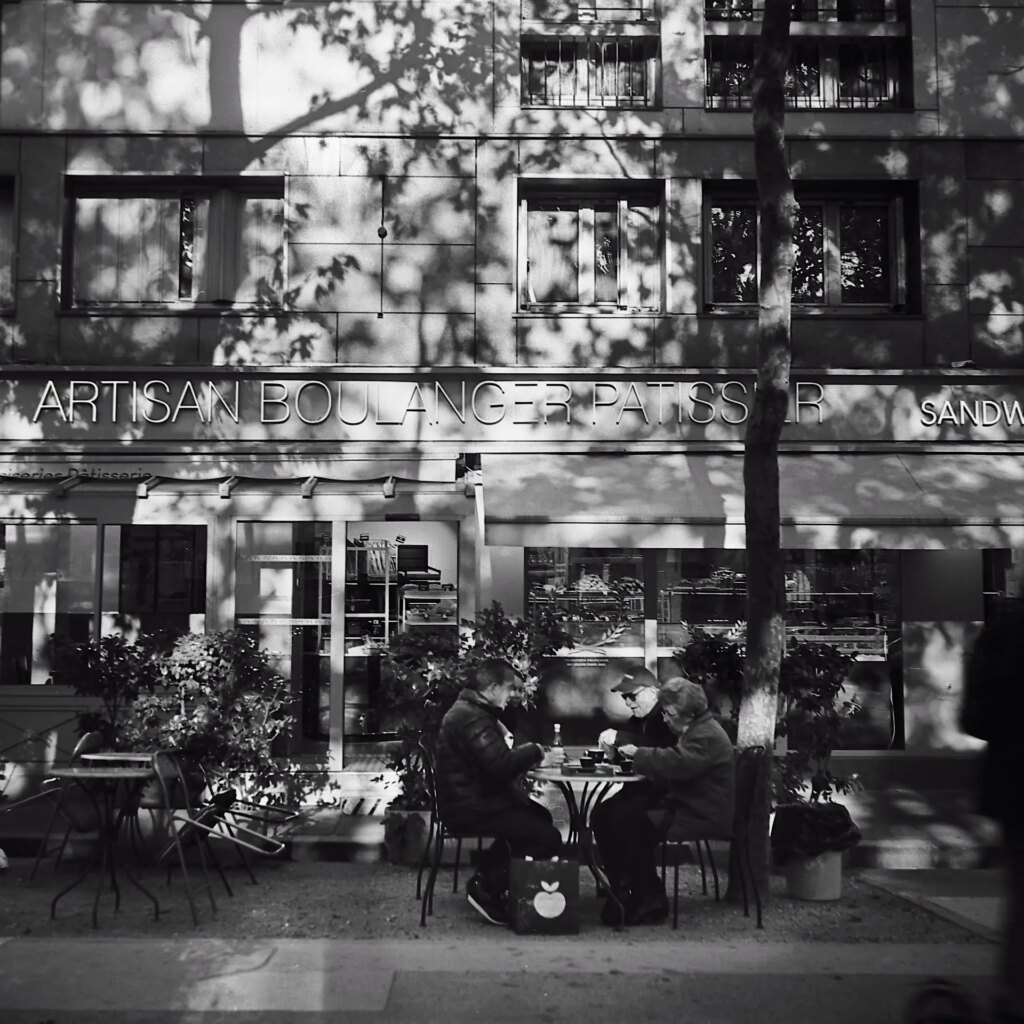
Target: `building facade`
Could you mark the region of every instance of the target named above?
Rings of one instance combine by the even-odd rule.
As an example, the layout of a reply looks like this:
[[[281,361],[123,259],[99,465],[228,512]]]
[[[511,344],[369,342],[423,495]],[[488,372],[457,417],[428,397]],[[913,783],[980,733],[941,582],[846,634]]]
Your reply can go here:
[[[276,656],[300,709],[287,752],[299,763],[352,772],[387,734],[375,703],[377,650],[397,630],[452,627],[495,599],[516,616],[554,609],[580,646],[548,667],[539,722],[564,721],[569,742],[590,740],[608,714],[607,678],[624,663],[668,670],[689,624],[727,633],[743,615],[742,435],[752,393],[756,342],[757,230],[749,87],[758,0],[520,0],[156,3],[25,0],[0,3],[0,445],[0,751],[28,770],[54,757],[78,704],[50,668],[49,636],[249,628]],[[832,642],[857,655],[843,745],[893,772],[916,758],[952,765],[973,749],[956,725],[961,656],[976,627],[1016,590],[1024,537],[1024,122],[1024,9],[926,0],[802,0],[795,5],[786,135],[800,207],[794,292],[792,402],[781,455],[790,636]]]

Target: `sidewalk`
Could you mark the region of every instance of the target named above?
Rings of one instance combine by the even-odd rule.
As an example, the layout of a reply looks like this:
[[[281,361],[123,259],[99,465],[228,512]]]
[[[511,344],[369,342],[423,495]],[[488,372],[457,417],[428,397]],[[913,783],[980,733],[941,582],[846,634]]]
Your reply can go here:
[[[592,886],[585,886],[579,935],[562,937],[520,936],[486,925],[450,887],[450,872],[439,879],[434,916],[425,930],[418,927],[414,870],[385,864],[268,862],[259,866],[259,886],[238,885],[233,899],[218,894],[219,914],[200,902],[201,927],[191,928],[179,881],[159,894],[167,913],[155,922],[141,898],[128,893],[119,916],[106,901],[96,932],[87,923],[91,892],[61,908],[57,922],[48,921],[48,900],[60,880],[48,875],[36,889],[21,885],[29,862],[17,862],[0,879],[0,1002],[3,1024],[228,1024],[349,1024],[463,1022],[653,1021],[724,1024],[755,1018],[762,1024],[897,1024],[914,987],[934,975],[956,980],[983,1006],[990,988],[996,948],[989,938],[1001,880],[995,871],[847,871],[842,900],[825,905],[786,900],[776,877],[762,932],[737,907],[702,896],[696,871],[684,871],[680,930],[663,925],[616,932],[600,927]]]

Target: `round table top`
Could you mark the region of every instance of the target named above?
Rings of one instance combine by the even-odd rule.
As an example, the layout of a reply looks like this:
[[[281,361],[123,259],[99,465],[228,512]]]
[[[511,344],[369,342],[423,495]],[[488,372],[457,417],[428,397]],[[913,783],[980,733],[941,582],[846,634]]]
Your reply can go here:
[[[151,752],[117,751],[103,751],[81,754],[80,758],[84,761],[117,762],[123,762],[148,765],[152,762],[154,754]]]
[[[527,774],[543,781],[584,784],[593,782],[610,783],[627,783],[643,781],[645,777],[638,774],[624,774],[613,766],[608,766],[603,769],[597,765],[593,771],[581,771],[578,766],[570,763],[559,767],[540,767],[530,770]]]
[[[117,766],[82,766],[74,765],[66,767],[49,769],[49,774],[55,777],[82,780],[142,780],[151,777],[154,773],[152,768]]]

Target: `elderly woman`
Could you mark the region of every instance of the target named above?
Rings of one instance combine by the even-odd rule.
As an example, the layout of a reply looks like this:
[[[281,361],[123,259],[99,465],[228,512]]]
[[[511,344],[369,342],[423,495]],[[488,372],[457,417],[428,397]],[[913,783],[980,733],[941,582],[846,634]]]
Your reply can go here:
[[[666,722],[677,738],[674,746],[665,748],[639,747],[629,743],[619,748],[620,755],[633,759],[634,770],[654,785],[638,787],[635,799],[629,799],[629,785],[625,786],[624,798],[597,807],[591,817],[594,835],[616,899],[607,901],[601,919],[609,925],[652,923],[667,919],[668,904],[655,861],[656,848],[666,836],[698,829],[709,835],[728,835],[732,825],[735,786],[734,751],[728,736],[708,710],[706,694],[700,685],[679,676],[662,683],[658,699]]]

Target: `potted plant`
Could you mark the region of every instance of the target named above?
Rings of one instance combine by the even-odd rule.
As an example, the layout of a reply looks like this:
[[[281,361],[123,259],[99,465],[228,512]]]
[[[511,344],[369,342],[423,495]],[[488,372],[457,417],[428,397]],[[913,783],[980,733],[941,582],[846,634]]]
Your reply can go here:
[[[785,869],[788,894],[798,898],[818,900],[838,899],[841,893],[841,854],[861,839],[846,807],[834,801],[832,796],[849,792],[856,787],[856,779],[832,775],[830,761],[843,719],[856,712],[856,704],[841,699],[843,683],[854,659],[829,645],[794,643],[787,650],[780,674],[780,710],[776,733],[787,738],[787,752],[777,763],[775,786],[775,815],[770,839],[776,863]]]
[[[474,622],[463,621],[462,629],[415,629],[394,635],[381,656],[381,703],[386,728],[398,735],[385,766],[396,773],[398,792],[389,804],[385,817],[385,842],[390,858],[402,863],[418,863],[427,838],[430,803],[421,753],[421,742],[432,755],[442,719],[466,683],[474,667],[487,658],[505,658],[525,676],[523,685],[511,703],[530,704],[537,687],[533,667],[540,659],[574,643],[555,618],[546,613],[528,621],[509,618],[496,601],[478,613]]]
[[[136,749],[174,749],[188,762],[194,763],[254,800],[280,790],[287,777],[272,753],[273,742],[286,731],[292,717],[288,709],[292,701],[286,680],[272,668],[268,652],[261,650],[250,635],[241,631],[181,635],[166,653],[152,657],[156,686],[138,695],[122,733]]]
[[[158,677],[153,646],[147,642],[130,643],[121,634],[110,634],[96,641],[74,642],[56,636],[52,638],[55,678],[69,683],[77,695],[88,699],[89,707],[78,715],[78,728],[80,735],[92,731],[101,732],[106,749],[118,750],[131,748],[135,739],[134,732],[130,724],[134,707],[141,696],[153,693]]]

